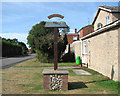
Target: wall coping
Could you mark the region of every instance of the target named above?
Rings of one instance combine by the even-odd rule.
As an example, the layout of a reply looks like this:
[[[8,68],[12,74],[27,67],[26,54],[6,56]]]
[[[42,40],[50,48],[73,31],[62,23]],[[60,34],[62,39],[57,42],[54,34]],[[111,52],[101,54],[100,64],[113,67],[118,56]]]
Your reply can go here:
[[[107,26],[100,28],[100,29],[93,32],[79,39],[83,40],[90,37],[95,36],[97,34],[101,33],[105,31],[118,25],[120,25],[120,20],[117,21]]]
[[[69,74],[68,70],[66,69],[56,69],[58,70],[50,69],[44,69],[42,73],[47,75],[52,74],[67,74],[65,75]]]

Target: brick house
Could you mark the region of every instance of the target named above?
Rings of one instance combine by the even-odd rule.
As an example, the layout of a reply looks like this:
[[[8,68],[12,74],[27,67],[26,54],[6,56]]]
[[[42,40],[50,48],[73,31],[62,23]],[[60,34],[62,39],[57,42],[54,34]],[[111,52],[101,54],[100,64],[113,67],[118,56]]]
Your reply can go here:
[[[80,46],[79,51],[80,49],[79,54],[82,60],[82,63],[87,64],[89,68],[90,68],[97,71],[102,74],[116,81],[120,81],[120,45],[120,7],[114,6],[99,6],[93,21],[92,24],[93,26],[94,24],[94,32],[84,35],[82,35],[80,36],[80,40],[78,41]],[[80,31],[81,33],[82,34],[82,31]],[[74,42],[74,43],[78,44],[75,42]]]
[[[88,34],[93,32],[94,31],[94,27],[91,25],[87,25],[89,26],[86,26],[82,28],[77,32],[80,33],[80,38]]]
[[[68,44],[71,44],[75,41],[79,40],[79,34],[77,33],[77,29],[75,29],[75,33],[68,33],[67,36]]]
[[[73,48],[72,43],[74,42],[78,40],[79,40],[79,35],[77,31],[77,29],[75,29],[75,33],[69,33],[65,35],[67,35],[68,45],[66,47],[65,54],[66,52],[67,54],[70,47],[70,51],[73,52],[73,49],[72,46]],[[62,38],[65,36],[63,33]]]
[[[94,27],[92,25],[88,25],[82,28],[78,31],[78,34],[80,34],[79,38],[83,37],[84,36],[88,34],[93,32],[94,31]],[[72,43],[72,47],[74,51],[75,57],[76,59],[77,56],[81,56],[81,41],[79,41],[79,40],[78,38],[78,40]]]
[[[82,62],[88,64],[88,67],[97,71],[104,75],[109,77],[109,78],[114,80],[116,81],[120,81],[120,73],[118,69],[120,68],[119,53],[120,55],[120,17],[120,7],[106,6],[100,6],[97,11],[96,15],[92,23],[93,26],[94,24],[94,29],[95,31],[87,35],[80,38],[81,42],[81,54]]]

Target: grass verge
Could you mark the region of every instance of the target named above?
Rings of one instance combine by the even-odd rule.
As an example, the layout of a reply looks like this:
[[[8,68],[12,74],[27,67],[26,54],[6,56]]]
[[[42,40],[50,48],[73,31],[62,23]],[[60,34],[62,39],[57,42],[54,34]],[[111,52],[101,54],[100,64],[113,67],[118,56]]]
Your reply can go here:
[[[68,69],[69,71],[69,75],[68,80],[69,90],[64,91],[45,91],[43,88],[43,77],[42,73],[43,69],[3,69],[2,74],[2,90],[3,94],[118,94],[118,82],[117,82],[110,80],[106,77],[102,75],[98,74],[91,75],[89,76],[77,75],[71,70],[73,69]]]
[[[53,67],[55,65],[52,63],[42,63],[40,62],[35,58],[31,59],[26,61],[13,66],[14,67]],[[65,63],[58,63],[58,66],[75,66],[76,65],[75,62],[69,62]]]

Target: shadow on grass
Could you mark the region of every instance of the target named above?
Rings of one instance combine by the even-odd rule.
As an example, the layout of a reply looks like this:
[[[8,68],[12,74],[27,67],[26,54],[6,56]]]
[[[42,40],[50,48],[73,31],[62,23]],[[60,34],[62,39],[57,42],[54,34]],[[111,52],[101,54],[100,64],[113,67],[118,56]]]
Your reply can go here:
[[[86,83],[80,82],[68,82],[68,90],[78,89],[83,88],[89,88],[84,84]]]

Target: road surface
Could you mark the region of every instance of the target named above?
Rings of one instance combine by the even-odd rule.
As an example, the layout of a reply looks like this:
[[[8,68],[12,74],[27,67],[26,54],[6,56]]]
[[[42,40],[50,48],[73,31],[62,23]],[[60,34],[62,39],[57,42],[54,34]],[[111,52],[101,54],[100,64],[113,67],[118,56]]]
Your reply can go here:
[[[30,56],[16,57],[12,57],[8,58],[0,59],[0,69],[3,69],[8,68],[14,65],[25,61],[33,58],[37,55],[34,54],[31,54]]]

